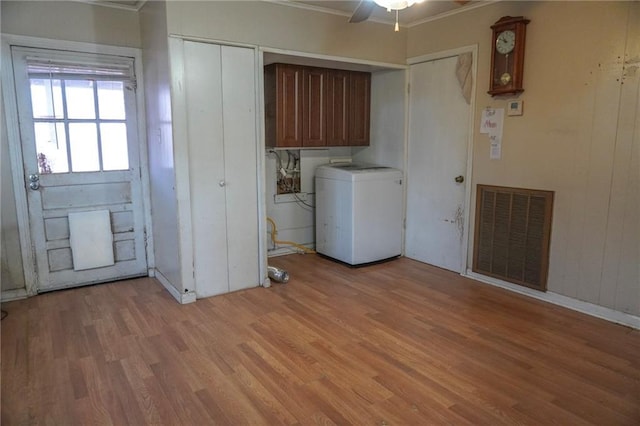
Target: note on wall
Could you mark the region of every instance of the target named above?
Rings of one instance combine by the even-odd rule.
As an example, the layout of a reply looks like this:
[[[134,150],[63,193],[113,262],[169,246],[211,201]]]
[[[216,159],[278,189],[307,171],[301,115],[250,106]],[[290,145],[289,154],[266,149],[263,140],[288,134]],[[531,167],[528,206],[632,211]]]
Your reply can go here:
[[[488,134],[490,142],[490,159],[501,159],[501,150],[503,130],[504,114],[504,108],[487,108],[483,111],[481,120],[480,133]]]
[[[490,142],[490,159],[500,159],[501,157],[501,137],[498,135],[491,135],[489,136]]]

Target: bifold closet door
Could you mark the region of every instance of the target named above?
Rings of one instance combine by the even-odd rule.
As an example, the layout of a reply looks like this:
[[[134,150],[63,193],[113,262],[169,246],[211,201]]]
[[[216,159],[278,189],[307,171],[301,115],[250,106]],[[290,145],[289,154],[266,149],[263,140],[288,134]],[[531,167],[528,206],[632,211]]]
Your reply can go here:
[[[255,110],[256,106],[254,52],[250,49],[222,46],[214,44],[183,41],[184,85],[189,151],[189,167],[195,285],[197,297],[201,298],[249,287],[254,287],[259,284],[256,128]]]
[[[257,168],[258,162],[257,152],[256,89],[254,54],[253,49],[221,46],[223,85],[222,86],[225,172],[226,185],[228,270],[229,290],[233,291],[258,286],[260,282],[259,271],[258,202]]]

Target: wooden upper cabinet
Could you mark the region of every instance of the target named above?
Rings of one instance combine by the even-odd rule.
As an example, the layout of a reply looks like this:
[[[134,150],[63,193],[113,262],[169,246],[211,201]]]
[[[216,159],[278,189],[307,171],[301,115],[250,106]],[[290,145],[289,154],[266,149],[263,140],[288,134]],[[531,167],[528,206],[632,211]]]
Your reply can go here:
[[[369,145],[370,103],[370,93],[371,77],[370,73],[348,71],[284,64],[272,64],[265,67],[265,121],[266,145],[272,147],[285,147],[360,146]]]
[[[341,70],[328,70],[327,87],[326,124],[327,146],[349,146],[349,133],[348,129],[349,115],[349,80],[350,72]]]
[[[326,120],[327,82],[327,70],[320,68],[303,68],[303,80],[304,84],[303,91],[303,141],[302,146],[307,147],[319,147],[327,145],[326,132]]]
[[[370,129],[370,104],[371,82],[371,74],[363,72],[350,72],[350,93],[349,116],[349,145],[356,146],[364,146],[369,145]]]
[[[265,107],[266,121],[265,125],[267,146],[290,147],[299,147],[303,145],[303,68],[295,65],[275,64],[265,67]]]

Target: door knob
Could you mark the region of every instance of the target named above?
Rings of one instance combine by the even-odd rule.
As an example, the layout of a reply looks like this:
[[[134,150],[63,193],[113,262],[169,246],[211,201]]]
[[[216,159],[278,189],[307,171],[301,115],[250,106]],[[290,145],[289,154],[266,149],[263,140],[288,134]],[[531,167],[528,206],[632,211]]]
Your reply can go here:
[[[223,187],[227,184],[226,183],[224,180],[220,180],[219,182],[219,186],[222,187]]]
[[[28,177],[29,185],[30,189],[34,190],[38,190],[40,186],[39,181],[39,175],[37,174],[30,174]]]
[[[455,177],[455,182],[458,183],[463,183],[464,181],[464,177],[462,175],[458,175],[460,176]]]

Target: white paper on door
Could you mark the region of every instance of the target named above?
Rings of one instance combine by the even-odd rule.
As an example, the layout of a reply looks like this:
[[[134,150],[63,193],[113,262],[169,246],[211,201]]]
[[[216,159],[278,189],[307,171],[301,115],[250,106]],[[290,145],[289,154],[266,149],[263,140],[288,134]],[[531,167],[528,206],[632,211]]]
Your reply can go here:
[[[109,210],[100,210],[84,212],[69,213],[68,218],[69,222],[70,244],[72,253],[74,271],[83,270],[114,265],[113,240],[113,236],[111,228],[110,214]]]

